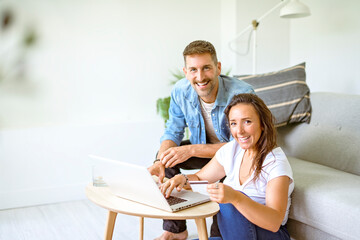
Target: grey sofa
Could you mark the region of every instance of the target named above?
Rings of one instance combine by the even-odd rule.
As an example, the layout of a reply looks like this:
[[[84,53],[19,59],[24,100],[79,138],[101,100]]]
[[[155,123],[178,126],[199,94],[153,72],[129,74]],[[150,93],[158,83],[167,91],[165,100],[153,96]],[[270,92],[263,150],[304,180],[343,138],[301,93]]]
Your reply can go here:
[[[278,145],[282,147],[288,157],[294,173],[295,187],[292,197],[292,203],[289,216],[288,227],[292,239],[303,240],[360,239],[360,106],[360,95],[353,95],[330,93],[312,93],[310,97],[312,106],[312,114],[310,124],[304,123],[292,124],[278,128]]]

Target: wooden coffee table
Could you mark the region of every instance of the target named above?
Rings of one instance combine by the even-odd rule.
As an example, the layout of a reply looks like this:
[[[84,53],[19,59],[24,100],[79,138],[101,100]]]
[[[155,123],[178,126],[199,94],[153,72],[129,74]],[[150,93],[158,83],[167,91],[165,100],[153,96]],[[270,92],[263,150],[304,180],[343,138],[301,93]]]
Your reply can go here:
[[[199,240],[203,240],[208,239],[206,224],[206,218],[215,215],[219,210],[219,205],[215,202],[209,202],[177,212],[173,213],[168,212],[148,206],[128,200],[116,196],[111,193],[108,187],[96,187],[90,184],[86,188],[86,196],[93,202],[101,207],[109,210],[104,240],[108,240],[112,239],[116,217],[118,213],[140,217],[140,235],[139,239],[142,240],[144,231],[144,217],[152,218],[167,219],[179,220],[194,219],[198,230]]]

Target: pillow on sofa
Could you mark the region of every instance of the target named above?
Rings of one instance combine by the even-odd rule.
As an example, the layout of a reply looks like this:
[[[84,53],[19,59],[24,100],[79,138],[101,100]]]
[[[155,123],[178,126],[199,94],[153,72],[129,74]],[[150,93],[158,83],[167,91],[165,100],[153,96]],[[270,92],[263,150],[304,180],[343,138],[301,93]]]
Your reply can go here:
[[[252,85],[256,93],[266,104],[271,111],[275,118],[275,123],[276,127],[283,126],[290,123],[301,122],[305,122],[309,123],[311,115],[310,91],[306,83],[305,62],[292,67],[278,71],[264,74],[252,75],[236,76],[237,78],[246,82]]]

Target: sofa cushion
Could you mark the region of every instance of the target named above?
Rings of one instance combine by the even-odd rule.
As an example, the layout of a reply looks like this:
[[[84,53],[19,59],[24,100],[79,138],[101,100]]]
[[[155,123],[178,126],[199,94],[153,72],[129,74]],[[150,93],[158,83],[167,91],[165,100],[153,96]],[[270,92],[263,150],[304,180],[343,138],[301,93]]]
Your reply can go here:
[[[289,218],[306,224],[342,239],[358,239],[360,235],[360,206],[360,176],[348,173],[318,164],[302,160],[295,158],[289,157],[289,161],[292,167],[295,186],[292,196],[292,202],[289,215]]]
[[[264,74],[252,75],[236,76],[237,78],[246,82],[252,85],[257,95],[262,98],[275,117],[275,122],[276,126],[282,126],[289,123],[302,122],[310,122],[311,108],[309,95],[310,91],[306,83],[305,62],[292,67],[278,71]]]

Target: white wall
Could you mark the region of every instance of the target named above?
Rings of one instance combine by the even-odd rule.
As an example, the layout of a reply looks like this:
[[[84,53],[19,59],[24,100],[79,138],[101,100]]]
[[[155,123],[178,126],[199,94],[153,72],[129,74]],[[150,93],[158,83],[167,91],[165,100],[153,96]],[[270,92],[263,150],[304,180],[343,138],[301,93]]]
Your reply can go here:
[[[320,0],[316,1],[300,0],[310,7],[312,15],[306,18],[292,19],[280,19],[279,14],[280,8],[267,17],[260,25],[258,29],[258,73],[262,73],[279,70],[306,61],[307,82],[312,92],[326,91],[343,93],[360,94],[360,70],[358,66],[360,62],[360,17],[357,12],[360,7],[360,2],[356,0],[341,1],[331,0]],[[273,0],[266,1],[254,0],[239,0],[231,6],[237,9],[237,15],[233,18],[237,25],[237,33],[245,28],[253,19],[257,19],[280,1]],[[242,56],[232,53],[228,56],[236,56],[236,65],[234,74],[251,74],[252,50],[248,55]],[[236,46],[243,49],[246,44],[247,38],[242,36]],[[226,45],[223,38],[222,46]],[[233,32],[232,28],[228,31]]]
[[[323,91],[345,93],[356,94],[360,94],[360,26],[360,15],[357,13],[360,8],[360,2],[356,0],[339,1],[333,0],[316,0],[318,1],[303,0],[311,9],[312,15],[306,18],[300,19],[291,22],[290,41],[291,41],[290,56],[290,63],[295,64],[306,60],[307,80],[311,91]]]
[[[11,6],[15,9],[17,19],[15,23],[19,29],[33,23],[39,36],[37,46],[30,51],[27,60],[27,79],[21,82],[11,79],[0,82],[0,208],[7,208],[84,198],[84,187],[90,181],[87,154],[92,153],[146,165],[151,164],[159,145],[159,139],[163,131],[163,120],[156,114],[155,99],[170,95],[171,70],[181,69],[183,65],[182,51],[189,42],[198,39],[210,40],[218,49],[220,44],[220,1],[189,0],[181,1],[153,0],[111,0],[107,1],[85,0],[69,1],[25,0],[23,1],[2,1],[0,7]],[[8,52],[6,57],[12,56]]]
[[[113,122],[146,119],[158,119],[154,107],[157,98],[167,96],[171,87],[168,83],[171,78],[170,70],[181,69],[183,65],[182,51],[188,42],[197,39],[207,39],[217,46],[220,42],[219,30],[220,26],[220,15],[216,13],[220,6],[220,1],[212,1],[210,5],[204,0],[194,2],[190,1],[143,0],[101,1],[90,0],[69,1],[26,0],[19,2],[11,2],[25,26],[27,21],[34,24],[39,35],[39,42],[29,57],[28,62],[29,78],[27,84],[32,87],[17,86],[6,84],[0,85],[0,126],[3,128],[40,126],[76,122]]]

